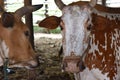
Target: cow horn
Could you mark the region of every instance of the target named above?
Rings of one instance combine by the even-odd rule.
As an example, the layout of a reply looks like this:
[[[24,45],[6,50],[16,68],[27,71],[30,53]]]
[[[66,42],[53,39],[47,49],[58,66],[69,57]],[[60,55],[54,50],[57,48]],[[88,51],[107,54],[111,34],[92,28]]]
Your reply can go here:
[[[89,4],[92,8],[93,7],[97,4],[97,0],[91,0]]]
[[[27,6],[21,8],[15,11],[15,16],[16,14],[18,18],[20,18],[27,13],[30,13],[39,9],[44,5],[42,4],[39,5]]]
[[[59,9],[62,10],[66,5],[60,0],[54,0]]]

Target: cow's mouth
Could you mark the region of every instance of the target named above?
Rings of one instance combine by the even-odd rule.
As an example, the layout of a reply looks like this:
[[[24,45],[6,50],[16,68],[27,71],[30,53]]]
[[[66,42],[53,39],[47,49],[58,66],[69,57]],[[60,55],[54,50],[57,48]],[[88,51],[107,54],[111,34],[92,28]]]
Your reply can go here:
[[[82,61],[80,56],[76,56],[75,55],[71,56],[66,56],[63,60],[63,66],[62,67],[64,71],[72,73],[77,73],[83,71],[85,69],[85,65],[84,65],[83,61]]]
[[[38,66],[38,62],[35,60],[28,60],[30,61],[19,62],[15,62],[11,64],[10,63],[8,67],[11,68],[15,67],[20,68],[24,68],[32,70],[36,68]]]

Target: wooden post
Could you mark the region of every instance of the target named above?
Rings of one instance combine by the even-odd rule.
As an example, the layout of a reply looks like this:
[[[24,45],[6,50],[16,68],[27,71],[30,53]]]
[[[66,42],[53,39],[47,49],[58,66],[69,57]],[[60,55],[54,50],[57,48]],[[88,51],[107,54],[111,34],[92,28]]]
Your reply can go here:
[[[33,18],[32,13],[28,13],[30,14],[25,15],[25,22],[28,27],[29,27],[30,31],[30,41],[33,48],[34,50],[34,37],[33,33],[34,35],[33,24]],[[24,6],[28,6],[32,5],[32,0],[24,0]]]
[[[106,6],[106,0],[100,0],[102,1],[102,5],[105,6]]]
[[[0,5],[4,10],[4,0],[0,0]]]
[[[47,4],[48,0],[45,0],[45,14],[44,12],[45,17],[49,17],[48,12],[48,2]],[[45,28],[46,33],[49,33],[50,35],[50,29]]]

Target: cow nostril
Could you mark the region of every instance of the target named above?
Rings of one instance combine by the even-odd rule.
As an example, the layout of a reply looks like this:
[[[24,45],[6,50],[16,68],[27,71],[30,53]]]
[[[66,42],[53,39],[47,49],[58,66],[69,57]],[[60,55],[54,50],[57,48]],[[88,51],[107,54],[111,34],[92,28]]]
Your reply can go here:
[[[78,65],[80,69],[80,71],[82,71],[86,68],[82,60],[81,62],[77,63],[77,67]]]
[[[77,65],[78,68],[80,66],[80,62],[77,62],[76,66]]]

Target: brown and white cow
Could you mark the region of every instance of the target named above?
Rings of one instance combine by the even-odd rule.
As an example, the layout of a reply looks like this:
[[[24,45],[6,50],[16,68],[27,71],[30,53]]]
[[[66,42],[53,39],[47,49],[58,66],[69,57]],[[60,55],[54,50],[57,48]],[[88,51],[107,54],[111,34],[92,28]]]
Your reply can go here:
[[[72,3],[73,4],[66,5],[60,0],[55,0],[55,2],[59,8],[60,9],[62,10],[62,15],[61,17],[51,16],[45,19],[39,23],[39,26],[52,29],[56,28],[59,24],[61,26],[62,30],[63,41],[62,39],[64,57],[63,58],[63,67],[65,71],[74,73],[75,75],[75,79],[78,80],[120,80],[120,9],[118,8],[115,9],[113,8],[104,7],[96,4],[97,2],[96,0],[92,0],[88,3],[89,2],[82,2],[80,1]]]
[[[21,19],[25,14],[30,13],[39,9],[43,6],[41,5],[36,5],[32,6],[29,6],[23,7],[19,9],[14,12],[8,12],[4,11],[1,7],[0,10],[1,15],[0,20],[0,66],[2,66],[5,61],[5,59],[6,59],[10,60],[8,62],[9,67],[24,67],[28,69],[31,69],[37,66],[38,64],[35,54],[34,50],[33,50],[30,42],[29,41],[30,32],[27,26],[23,23]]]

